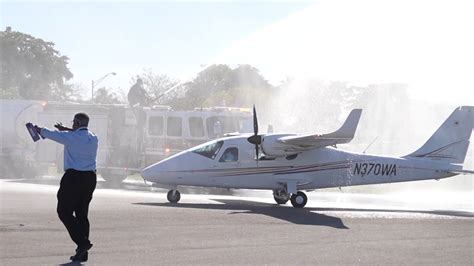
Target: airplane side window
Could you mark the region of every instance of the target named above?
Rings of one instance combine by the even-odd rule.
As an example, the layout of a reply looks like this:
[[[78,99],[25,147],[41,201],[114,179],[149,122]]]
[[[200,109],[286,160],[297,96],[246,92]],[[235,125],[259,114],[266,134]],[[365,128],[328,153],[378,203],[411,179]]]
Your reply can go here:
[[[162,116],[156,116],[154,117],[150,117],[148,123],[149,127],[148,130],[148,134],[151,135],[155,136],[159,136],[163,135],[163,124],[164,120]]]
[[[203,146],[199,146],[194,149],[193,152],[211,159],[215,159],[215,158],[217,155],[223,144],[223,141],[219,141],[217,142],[213,142],[209,144]]]
[[[238,161],[238,149],[235,147],[230,147],[225,150],[223,154],[219,160],[219,162],[234,162]]]

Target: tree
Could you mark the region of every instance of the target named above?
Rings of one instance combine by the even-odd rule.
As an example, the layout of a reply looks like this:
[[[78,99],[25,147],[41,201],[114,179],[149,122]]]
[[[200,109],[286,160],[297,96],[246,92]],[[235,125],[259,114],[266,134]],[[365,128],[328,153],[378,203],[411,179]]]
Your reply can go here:
[[[158,104],[167,104],[175,98],[177,97],[177,93],[175,92],[165,95],[163,93],[174,86],[180,82],[164,74],[156,74],[149,68],[143,70],[143,73],[136,77],[131,80],[134,84],[138,78],[142,79],[144,87],[147,92],[148,100],[151,105]]]
[[[184,107],[190,108],[214,105],[218,105],[219,97],[215,97],[220,93],[227,90],[232,86],[230,77],[231,77],[232,70],[229,66],[221,64],[222,65],[211,65],[201,72],[198,75],[193,81],[187,84],[185,98],[183,102]]]
[[[264,77],[260,73],[258,69],[247,64],[243,64],[234,69],[231,74],[230,81],[233,87],[242,87],[252,89],[271,89],[272,87]]]
[[[47,100],[60,101],[68,101],[79,102],[83,101],[81,93],[82,93],[87,90],[82,86],[78,84],[72,84],[66,83],[61,87],[54,85],[51,88],[50,98],[49,96]]]
[[[112,89],[107,89],[104,87],[102,87],[97,90],[95,94],[94,101],[95,103],[104,104],[116,104],[121,103],[116,93],[112,92],[108,92]]]
[[[196,78],[191,82],[187,83],[185,87],[186,91],[185,97],[178,99],[182,102],[178,105],[182,108],[190,108],[206,106],[217,106],[221,105],[236,106],[250,106],[260,99],[270,95],[273,91],[273,86],[266,81],[256,68],[249,65],[239,65],[237,68],[233,69],[226,65],[213,65],[200,72]]]
[[[0,83],[1,93],[0,97],[6,98],[45,99],[52,98],[53,94],[65,88],[65,82],[73,77],[73,75],[67,66],[69,58],[60,54],[60,52],[54,49],[54,43],[45,41],[27,34],[11,30],[8,26],[5,31],[0,31],[0,68],[1,74]]]
[[[262,76],[257,68],[244,64],[245,65],[240,65],[232,71],[230,79],[231,88],[228,93],[230,100],[225,101],[227,104],[233,106],[250,106],[257,104],[260,106],[265,105],[264,102],[269,101],[276,91],[274,87]]]

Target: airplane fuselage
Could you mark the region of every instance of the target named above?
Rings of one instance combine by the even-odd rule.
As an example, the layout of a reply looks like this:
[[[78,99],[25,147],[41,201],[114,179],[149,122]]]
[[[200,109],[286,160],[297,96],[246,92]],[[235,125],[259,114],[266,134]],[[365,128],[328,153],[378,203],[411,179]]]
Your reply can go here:
[[[465,159],[474,122],[474,107],[464,106],[457,108],[423,146],[414,152],[403,157],[392,157],[368,155],[344,151],[331,147],[339,144],[346,143],[353,139],[361,113],[360,109],[353,109],[343,124],[338,130],[328,134],[297,135],[293,134],[273,134],[258,135],[258,126],[254,107],[254,134],[244,134],[220,139],[203,144],[182,152],[146,168],[141,172],[144,179],[160,185],[170,187],[167,197],[170,202],[175,203],[181,198],[177,186],[190,186],[273,190],[273,196],[277,204],[285,204],[289,199],[295,208],[304,208],[308,198],[303,191],[324,188],[401,182],[445,178],[461,173],[474,173],[473,171],[463,169],[462,165]]]
[[[252,145],[248,145],[243,142],[239,144],[239,160],[232,162],[219,162],[218,158],[226,148],[237,146],[233,141],[226,141],[218,155],[213,159],[202,156],[191,151],[187,151],[160,163],[160,170],[145,178],[149,181],[168,186],[195,186],[229,188],[258,189],[280,189],[291,180],[295,183],[298,190],[306,190],[335,187],[374,184],[433,179],[439,179],[454,175],[438,169],[443,169],[444,164],[419,160],[392,157],[374,156],[348,152],[329,147],[312,150],[286,157],[268,158],[261,159],[257,162],[254,157]]]

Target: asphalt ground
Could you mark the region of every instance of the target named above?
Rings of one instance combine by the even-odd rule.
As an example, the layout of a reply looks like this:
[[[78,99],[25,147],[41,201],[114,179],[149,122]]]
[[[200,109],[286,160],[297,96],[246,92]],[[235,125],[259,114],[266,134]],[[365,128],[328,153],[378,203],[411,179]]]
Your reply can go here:
[[[182,194],[180,204],[168,204],[164,190],[126,190],[122,188],[104,188],[101,184],[96,191],[90,208],[91,240],[94,245],[90,251],[88,265],[197,265],[250,264],[293,265],[350,264],[368,265],[402,264],[417,265],[474,265],[474,214],[472,210],[472,195],[459,204],[444,204],[445,200],[435,201],[435,206],[412,199],[398,200],[392,197],[342,195],[336,192],[327,193],[309,192],[309,204],[303,209],[295,209],[290,205],[278,206],[274,203],[270,193],[233,196],[202,195]],[[74,253],[75,247],[56,214],[56,201],[57,181],[31,182],[23,180],[0,180],[0,265],[75,265],[67,259]],[[411,201],[417,202],[416,207]]]

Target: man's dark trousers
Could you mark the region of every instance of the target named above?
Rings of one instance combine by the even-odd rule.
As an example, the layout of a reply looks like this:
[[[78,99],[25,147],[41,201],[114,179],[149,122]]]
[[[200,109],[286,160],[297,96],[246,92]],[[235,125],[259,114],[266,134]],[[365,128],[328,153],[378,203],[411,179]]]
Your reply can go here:
[[[89,239],[89,229],[90,227],[88,217],[89,204],[96,186],[96,173],[93,171],[79,171],[71,169],[67,169],[60,182],[60,187],[57,196],[58,200],[57,211],[59,217],[67,229],[72,240],[80,247],[90,244]]]

